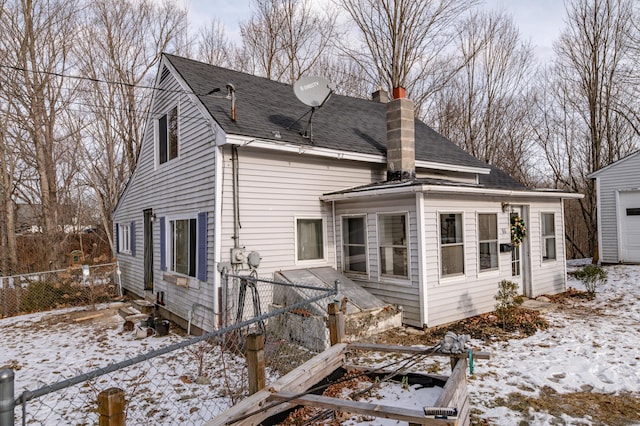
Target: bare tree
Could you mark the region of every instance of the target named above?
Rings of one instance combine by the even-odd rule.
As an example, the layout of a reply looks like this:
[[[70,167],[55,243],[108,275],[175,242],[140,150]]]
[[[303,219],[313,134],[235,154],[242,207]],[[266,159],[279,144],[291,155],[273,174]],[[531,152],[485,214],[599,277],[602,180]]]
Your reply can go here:
[[[509,16],[502,12],[476,13],[460,23],[456,47],[462,58],[463,68],[439,93],[435,94],[429,108],[429,121],[435,124],[442,133],[471,154],[488,163],[498,166],[525,184],[533,181],[532,170],[533,147],[531,143],[531,128],[527,123],[532,95],[529,85],[529,77],[533,72],[534,60],[533,51],[529,45],[520,41],[519,31]]]
[[[152,83],[150,73],[156,66],[163,51],[173,51],[182,49],[186,30],[186,11],[170,1],[158,5],[150,0],[133,1],[129,0],[97,0],[89,3],[86,19],[88,24],[84,26],[77,48],[78,61],[84,75],[90,77],[84,84],[85,109],[83,114],[76,115],[78,126],[76,142],[83,154],[84,179],[95,191],[98,199],[104,227],[113,249],[111,214],[127,180],[135,168],[140,150],[152,91],[139,86],[149,87]]]
[[[359,31],[362,43],[357,43],[347,40],[348,45],[342,44],[342,50],[362,65],[362,72],[366,73],[370,81],[376,82],[385,89],[389,91],[395,87],[401,86],[407,89],[419,110],[424,101],[434,92],[440,89],[457,71],[460,65],[451,60],[447,50],[455,35],[455,22],[461,15],[472,7],[476,2],[465,0],[339,0],[338,3],[348,12]]]
[[[61,118],[68,114],[70,102],[74,96],[73,83],[63,77],[70,68],[70,50],[75,40],[76,6],[75,2],[56,0],[48,1],[38,0],[8,1],[3,10],[3,18],[0,22],[1,43],[6,62],[16,65],[9,72],[2,74],[0,84],[10,97],[13,107],[11,120],[27,134],[20,152],[20,160],[32,169],[35,179],[29,187],[23,179],[21,191],[31,193],[27,198],[40,206],[42,218],[42,244],[38,244],[43,264],[55,262],[58,253],[61,221],[59,214],[59,188],[69,176],[59,168],[64,160],[60,157],[66,150],[65,144],[69,135],[60,125]]]
[[[254,13],[249,21],[241,24],[241,31],[243,42],[242,58],[239,63],[243,70],[275,80],[292,83],[315,67],[319,61],[329,50],[336,31],[336,14],[329,12],[323,17],[312,11],[310,0],[254,0]]]
[[[620,105],[633,104],[633,99],[629,98],[630,72],[637,64],[630,60],[630,42],[633,29],[633,5],[631,1],[617,0],[578,0],[568,5],[568,25],[555,47],[557,59],[552,69],[551,86],[539,91],[548,95],[540,98],[536,127],[539,132],[538,138],[558,186],[585,194],[585,198],[580,201],[581,223],[570,223],[569,226],[584,226],[588,231],[589,239],[578,249],[585,253],[595,253],[597,230],[596,194],[593,182],[588,175],[629,153],[637,145],[637,134]]]
[[[214,19],[205,27],[201,29],[197,36],[197,49],[196,58],[201,61],[214,65],[223,67],[227,67],[231,66],[231,61],[233,57],[233,47],[226,34],[226,29],[223,23],[219,19]]]

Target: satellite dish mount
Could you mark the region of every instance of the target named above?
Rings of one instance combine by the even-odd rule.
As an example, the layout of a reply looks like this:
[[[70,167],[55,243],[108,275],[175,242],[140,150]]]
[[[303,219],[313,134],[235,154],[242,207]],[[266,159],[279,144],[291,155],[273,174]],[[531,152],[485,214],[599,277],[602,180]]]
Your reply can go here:
[[[300,101],[311,108],[291,124],[286,130],[290,130],[293,125],[309,114],[309,118],[306,126],[304,130],[299,133],[304,137],[309,139],[313,143],[312,120],[316,109],[321,108],[328,100],[335,89],[335,86],[327,80],[321,77],[306,76],[300,79],[293,85],[294,93]]]

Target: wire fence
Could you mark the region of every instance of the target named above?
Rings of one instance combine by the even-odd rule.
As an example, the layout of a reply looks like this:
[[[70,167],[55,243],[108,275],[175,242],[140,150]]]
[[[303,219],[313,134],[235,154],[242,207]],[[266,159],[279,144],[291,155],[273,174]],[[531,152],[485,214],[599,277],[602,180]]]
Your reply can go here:
[[[0,318],[73,306],[84,306],[108,301],[121,294],[117,263],[106,263],[97,265],[78,265],[65,269],[9,276],[0,276]]]
[[[83,321],[72,325],[86,328],[75,335],[62,323],[56,323],[55,330],[48,330],[47,339],[52,345],[47,352],[49,359],[55,359],[56,369],[39,370],[44,362],[14,367],[16,389],[21,389],[15,401],[14,424],[88,425],[98,423],[100,405],[98,401],[105,392],[116,387],[124,391],[124,413],[127,425],[203,424],[249,395],[246,337],[260,331],[265,337],[264,359],[266,384],[271,383],[311,358],[325,348],[309,348],[306,341],[293,337],[286,329],[296,322],[294,317],[306,318],[301,312],[310,312],[312,306],[332,300],[336,292],[335,288],[315,288],[302,284],[297,286],[304,289],[304,297],[291,297],[287,305],[276,305],[268,295],[278,291],[285,283],[255,276],[229,276],[224,281],[230,290],[228,299],[233,299],[227,310],[228,324],[221,329],[193,338],[176,329],[162,337],[146,326],[149,321],[141,321],[131,330],[124,329],[126,322],[116,314],[104,316],[102,321],[93,324]],[[323,318],[318,320],[324,327],[306,330],[308,335],[322,341],[326,332]],[[19,321],[20,317],[4,319],[14,325],[28,323],[29,328],[36,329],[37,318],[31,315],[28,321]],[[69,372],[76,372],[67,378],[42,385],[47,378],[60,377]],[[123,353],[139,353],[119,362],[109,362]],[[93,344],[94,352],[82,351],[86,340]],[[56,341],[70,348],[61,351],[54,348]],[[246,303],[241,307],[239,296],[244,292]],[[55,322],[48,313],[47,320]]]

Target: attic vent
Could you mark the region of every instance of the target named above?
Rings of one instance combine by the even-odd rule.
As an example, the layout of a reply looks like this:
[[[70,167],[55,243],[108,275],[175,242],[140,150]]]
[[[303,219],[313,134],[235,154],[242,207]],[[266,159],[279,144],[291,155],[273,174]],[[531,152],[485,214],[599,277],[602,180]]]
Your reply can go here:
[[[163,82],[165,79],[170,73],[170,72],[166,66],[163,66],[163,68],[161,72],[160,81],[161,82]]]

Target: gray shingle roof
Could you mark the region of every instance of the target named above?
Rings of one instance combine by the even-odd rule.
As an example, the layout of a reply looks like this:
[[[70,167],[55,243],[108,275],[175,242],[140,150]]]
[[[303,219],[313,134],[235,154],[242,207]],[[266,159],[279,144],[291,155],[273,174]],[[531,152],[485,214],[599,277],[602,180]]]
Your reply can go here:
[[[294,125],[295,120],[310,110],[297,99],[290,85],[176,56],[165,54],[168,60],[203,103],[213,117],[226,133],[271,140],[275,140],[273,132],[278,131],[281,136],[280,140],[301,145],[307,145],[367,154],[386,155],[386,105],[378,102],[333,94],[326,104],[315,112],[313,120],[313,143],[301,136],[299,132],[306,127],[308,115]],[[420,160],[459,166],[486,168],[486,164],[467,153],[422,122],[415,120],[416,160]],[[220,94],[226,94],[227,82],[235,86],[237,98],[236,104],[237,120],[232,122],[230,100],[220,98]],[[221,88],[217,96],[203,95],[215,88]]]

